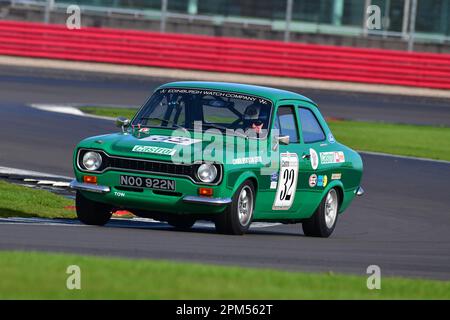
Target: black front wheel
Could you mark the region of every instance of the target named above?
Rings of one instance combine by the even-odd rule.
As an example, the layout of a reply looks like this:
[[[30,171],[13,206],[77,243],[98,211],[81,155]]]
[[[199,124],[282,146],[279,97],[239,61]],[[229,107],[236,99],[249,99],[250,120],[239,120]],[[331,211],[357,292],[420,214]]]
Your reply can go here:
[[[253,218],[255,199],[255,190],[252,182],[247,179],[239,188],[234,195],[231,203],[224,212],[217,216],[215,223],[216,230],[220,233],[236,235],[241,235],[247,232],[249,228]]]
[[[322,200],[319,206],[311,218],[302,223],[303,232],[307,236],[318,237],[322,237],[326,238],[330,236],[334,230],[336,225],[338,215],[339,201],[339,196],[336,189],[330,189],[326,195]]]
[[[78,191],[76,194],[76,211],[78,219],[83,223],[89,225],[93,225],[102,226],[106,224],[110,219],[112,215],[112,208],[105,204],[89,200],[85,197]]]

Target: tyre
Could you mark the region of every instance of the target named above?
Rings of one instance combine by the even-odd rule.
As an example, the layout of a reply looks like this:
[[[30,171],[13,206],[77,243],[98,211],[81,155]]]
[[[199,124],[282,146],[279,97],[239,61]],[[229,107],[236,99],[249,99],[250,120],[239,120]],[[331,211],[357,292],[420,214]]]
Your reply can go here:
[[[305,221],[302,225],[303,231],[306,236],[318,237],[322,237],[326,238],[330,236],[334,230],[337,221],[339,202],[339,197],[336,189],[330,189],[326,196],[322,200],[319,206],[315,212],[312,217]]]
[[[187,230],[189,229],[195,224],[196,220],[190,216],[178,215],[177,216],[171,217],[167,220],[168,224],[176,228],[177,229],[183,230]]]
[[[234,195],[231,203],[224,212],[217,216],[215,223],[216,231],[224,234],[241,235],[248,231],[253,218],[254,205],[255,201],[255,190],[252,182],[247,180],[240,186]]]
[[[80,192],[77,192],[76,197],[76,211],[78,219],[83,223],[89,225],[93,225],[102,226],[106,224],[110,219],[112,215],[112,208],[105,204],[92,201],[83,196]]]

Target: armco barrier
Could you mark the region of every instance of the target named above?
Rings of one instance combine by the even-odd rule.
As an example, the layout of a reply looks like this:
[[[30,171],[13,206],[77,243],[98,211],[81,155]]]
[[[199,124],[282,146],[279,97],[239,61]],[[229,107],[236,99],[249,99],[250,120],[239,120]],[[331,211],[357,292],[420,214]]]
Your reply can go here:
[[[0,21],[0,55],[6,55],[133,65],[261,75],[381,84],[450,89],[450,55],[425,53],[411,53],[400,51],[355,48],[280,42],[263,40],[252,40],[192,35],[166,34],[152,32],[105,29],[86,27],[79,30],[68,30],[64,26],[8,21]]]

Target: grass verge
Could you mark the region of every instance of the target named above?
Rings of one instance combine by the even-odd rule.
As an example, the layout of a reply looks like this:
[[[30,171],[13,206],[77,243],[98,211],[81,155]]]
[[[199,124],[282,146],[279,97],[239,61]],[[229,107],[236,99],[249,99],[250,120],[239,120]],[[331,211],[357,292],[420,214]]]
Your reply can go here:
[[[139,260],[28,252],[0,252],[0,299],[450,299],[450,282],[382,277],[381,290],[368,290],[366,286],[366,277],[335,274],[303,273],[247,268],[204,265],[189,263],[177,263],[161,261]],[[67,290],[66,283],[68,275],[66,271],[69,265],[78,265],[81,270],[81,290]]]
[[[34,189],[5,182],[0,180],[0,217],[34,217],[57,218],[75,218],[75,212],[63,208],[65,207],[74,205],[74,201],[65,198],[47,191]]]
[[[116,118],[120,116],[127,117],[125,118],[131,119],[133,118],[138,109],[134,108],[112,108],[98,107],[92,106],[94,107],[80,107],[79,109],[83,112],[89,114],[100,116],[111,117]]]
[[[450,161],[450,128],[446,127],[423,126],[415,125],[393,124],[373,122],[347,121],[330,121],[329,125],[336,139],[340,142],[354,149],[368,151],[380,152],[399,155],[410,156]]]
[[[414,125],[392,124],[377,122],[347,121],[329,121],[328,123],[336,139],[342,143],[349,146],[354,149],[359,150],[378,152],[393,154],[398,155],[411,156],[450,161],[450,127],[444,127],[424,126]],[[84,112],[97,115],[114,117],[123,116],[131,119],[134,115],[137,109],[125,108],[84,107],[80,109]]]

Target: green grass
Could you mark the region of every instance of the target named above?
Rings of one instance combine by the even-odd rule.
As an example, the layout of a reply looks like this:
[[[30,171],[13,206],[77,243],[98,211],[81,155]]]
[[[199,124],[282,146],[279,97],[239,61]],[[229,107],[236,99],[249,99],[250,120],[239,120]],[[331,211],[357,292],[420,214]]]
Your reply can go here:
[[[381,290],[368,290],[366,286],[366,277],[335,274],[299,273],[269,270],[169,262],[163,261],[139,260],[28,252],[0,252],[0,299],[450,299],[450,282],[382,277]],[[68,265],[78,265],[81,270],[81,290],[66,290],[67,270]]]
[[[450,127],[441,127],[410,125],[369,122],[345,121],[330,121],[329,125],[335,137],[338,141],[355,149],[359,150],[379,152],[400,155],[420,157],[443,160],[450,160]]]
[[[342,143],[358,150],[380,152],[398,155],[411,156],[443,160],[450,160],[450,127],[444,127],[424,126],[414,125],[392,124],[377,122],[347,121],[329,121],[328,123],[336,139]],[[85,112],[98,115],[115,117],[120,115],[125,116],[131,119],[136,111],[136,109],[122,108],[107,108],[85,107],[80,109]]]
[[[133,118],[138,109],[136,108],[115,108],[95,107],[80,107],[79,109],[84,112],[88,114],[91,114],[101,116],[117,118],[117,117],[122,116],[131,119]]]
[[[70,200],[58,195],[53,194],[47,191],[34,189],[5,182],[0,180],[0,217],[34,217],[57,218],[75,218],[75,212],[64,208],[65,206],[74,206],[74,201]]]

